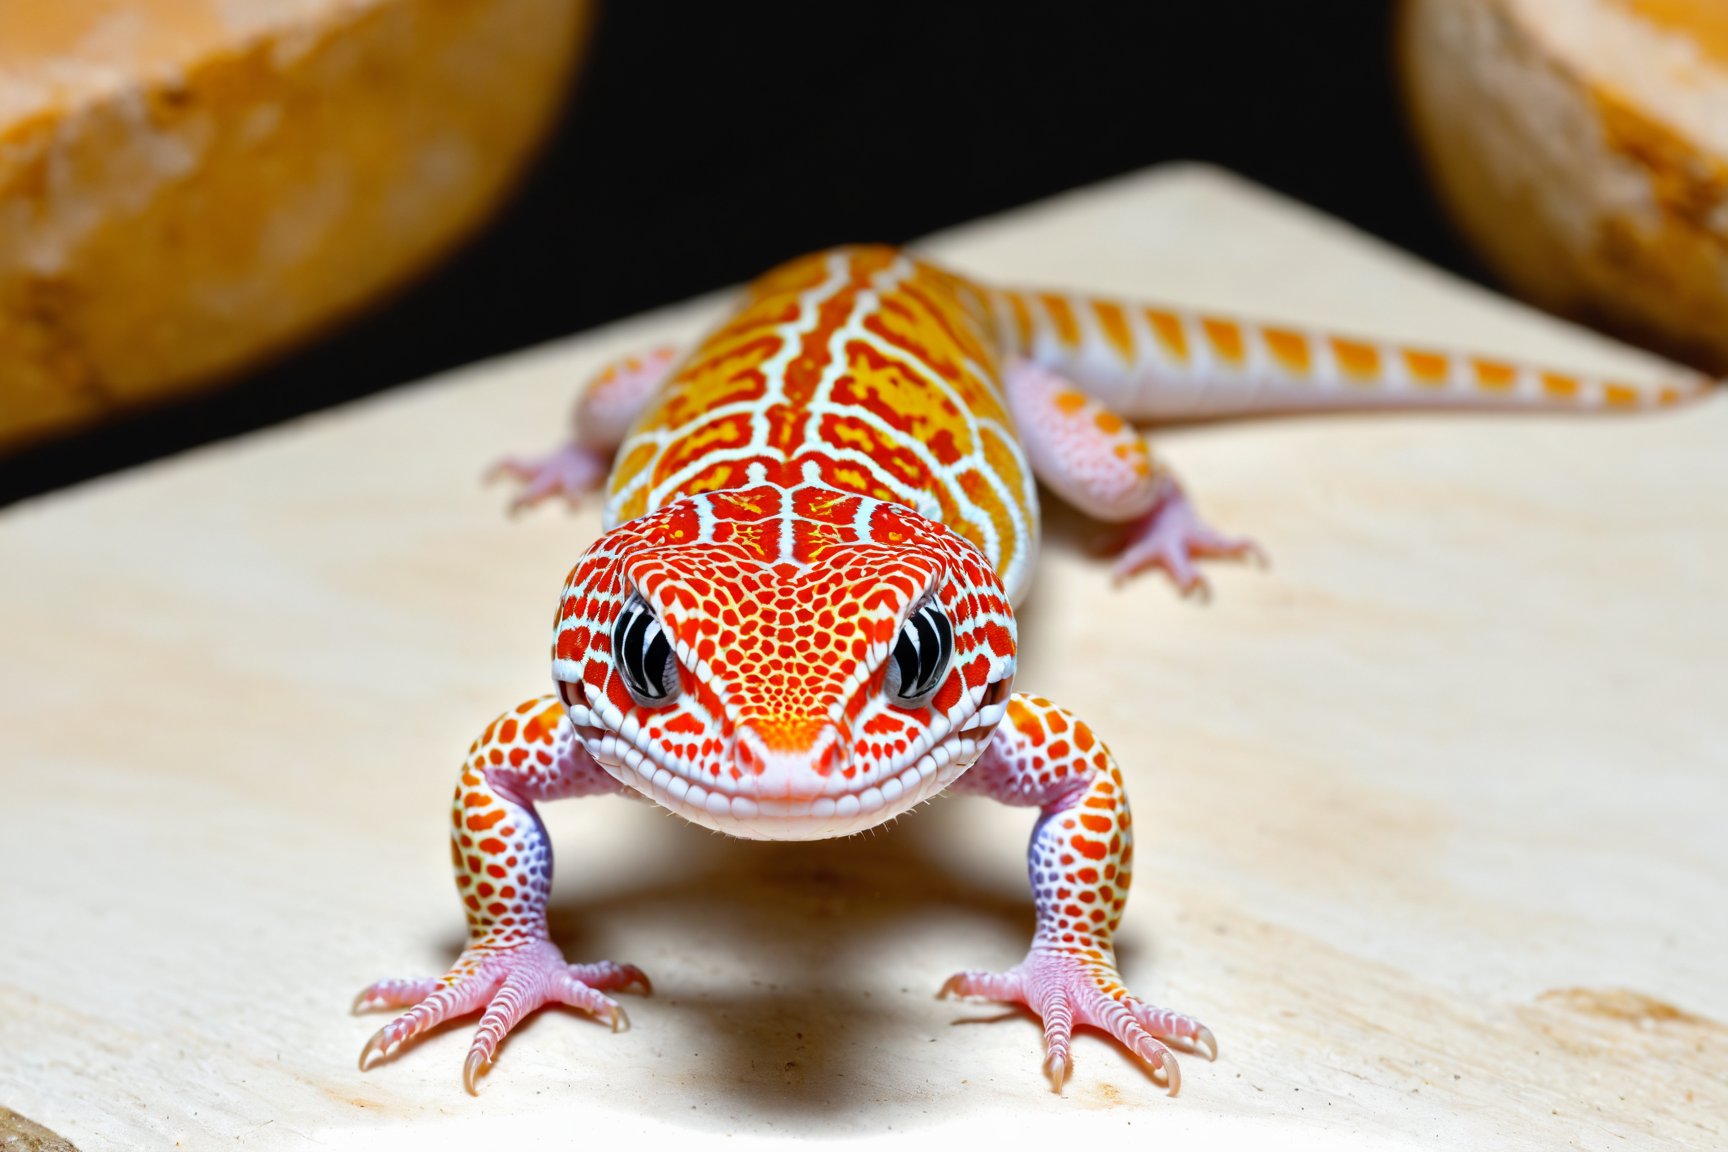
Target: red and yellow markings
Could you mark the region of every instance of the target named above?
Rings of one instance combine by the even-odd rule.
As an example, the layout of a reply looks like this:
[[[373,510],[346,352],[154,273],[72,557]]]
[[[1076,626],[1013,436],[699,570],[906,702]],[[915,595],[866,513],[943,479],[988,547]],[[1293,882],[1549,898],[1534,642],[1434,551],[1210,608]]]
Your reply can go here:
[[[914,492],[935,499],[948,526],[984,548],[1004,572],[1024,559],[1032,483],[1016,443],[991,441],[981,430],[1012,425],[998,383],[997,334],[983,292],[950,274],[885,248],[853,248],[824,253],[770,273],[754,284],[742,313],[710,334],[666,384],[661,400],[636,426],[610,481],[612,523],[629,520],[671,499],[746,484],[754,476],[795,489],[812,463],[827,484],[876,499],[905,500]],[[1063,341],[1076,345],[1083,335],[1078,305],[1059,297],[1003,294],[999,320],[1029,340],[1047,323]]]

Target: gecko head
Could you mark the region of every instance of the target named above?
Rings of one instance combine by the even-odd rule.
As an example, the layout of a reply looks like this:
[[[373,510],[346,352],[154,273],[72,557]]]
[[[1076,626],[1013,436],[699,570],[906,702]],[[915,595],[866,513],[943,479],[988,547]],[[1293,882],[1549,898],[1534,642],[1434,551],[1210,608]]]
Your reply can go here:
[[[556,629],[552,669],[565,705],[589,753],[622,782],[695,823],[751,839],[812,839],[851,834],[885,822],[939,792],[978,758],[1005,710],[1015,665],[1015,624],[1007,597],[987,558],[965,539],[908,508],[821,487],[788,490],[766,486],[686,497],[611,530],[589,548],[565,582]]]

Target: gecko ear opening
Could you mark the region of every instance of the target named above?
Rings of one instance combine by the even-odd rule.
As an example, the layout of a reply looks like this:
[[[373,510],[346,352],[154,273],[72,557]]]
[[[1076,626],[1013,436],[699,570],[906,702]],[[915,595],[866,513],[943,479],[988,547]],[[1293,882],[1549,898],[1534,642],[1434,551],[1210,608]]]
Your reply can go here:
[[[904,708],[918,708],[926,705],[945,677],[953,657],[954,637],[952,626],[938,601],[931,599],[914,611],[903,626],[895,642],[887,668],[885,690],[894,703]]]
[[[639,595],[632,595],[614,624],[612,635],[612,660],[633,699],[642,706],[653,708],[663,706],[676,696],[680,687],[677,666],[669,639],[653,611]]]

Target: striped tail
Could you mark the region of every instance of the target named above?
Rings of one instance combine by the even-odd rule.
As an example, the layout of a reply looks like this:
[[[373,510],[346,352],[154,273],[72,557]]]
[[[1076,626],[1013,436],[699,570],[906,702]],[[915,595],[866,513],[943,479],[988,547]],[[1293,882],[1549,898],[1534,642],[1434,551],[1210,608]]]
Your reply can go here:
[[[1687,374],[1658,384],[1637,384],[1547,369],[1476,355],[1423,349],[1305,329],[1075,295],[993,290],[987,291],[1001,345],[1067,378],[1125,418],[1149,421],[1203,420],[1238,415],[1349,409],[1424,409],[1633,410],[1673,406],[1703,396],[1713,385],[1708,377]]]

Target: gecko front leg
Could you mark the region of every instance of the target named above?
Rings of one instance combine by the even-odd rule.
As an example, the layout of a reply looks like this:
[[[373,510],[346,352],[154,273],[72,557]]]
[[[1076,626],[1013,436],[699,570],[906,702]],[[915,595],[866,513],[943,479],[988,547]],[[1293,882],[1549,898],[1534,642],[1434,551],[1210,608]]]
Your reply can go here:
[[[452,968],[441,977],[381,980],[365,988],[355,1000],[354,1009],[410,1008],[376,1033],[361,1050],[360,1067],[364,1070],[373,1056],[388,1058],[409,1040],[446,1020],[484,1009],[463,1070],[469,1092],[504,1036],[527,1014],[548,1003],[564,1003],[607,1020],[617,1030],[627,1024],[621,1007],[603,992],[637,985],[648,992],[648,978],[634,965],[609,962],[568,964],[550,939],[546,916],[552,870],[552,853],[545,829],[533,807],[536,801],[623,791],[582,747],[558,697],[545,694],[497,717],[472,747],[462,769],[453,800],[451,849],[457,887],[466,909],[470,941]]]
[[[572,504],[603,484],[616,451],[636,419],[646,407],[676,363],[680,350],[667,344],[640,356],[630,356],[607,365],[581,387],[575,406],[572,440],[541,456],[507,456],[488,469],[488,479],[507,474],[523,484],[511,503],[514,512],[554,495],[561,495]]]
[[[982,758],[952,788],[1042,810],[1029,845],[1029,873],[1036,906],[1036,931],[1026,960],[1006,972],[967,971],[949,978],[940,993],[1024,1004],[1043,1021],[1046,1057],[1043,1068],[1059,1092],[1071,1066],[1071,1035],[1076,1024],[1103,1029],[1163,1077],[1170,1094],[1178,1092],[1181,1077],[1170,1045],[1217,1056],[1212,1033],[1192,1017],[1155,1007],[1127,992],[1117,968],[1112,940],[1128,894],[1132,859],[1131,817],[1118,766],[1107,748],[1083,722],[1045,699],[1016,693]]]

